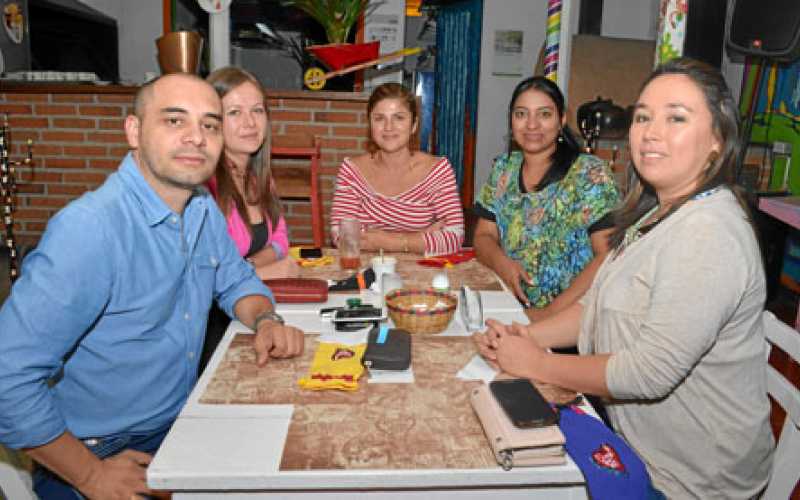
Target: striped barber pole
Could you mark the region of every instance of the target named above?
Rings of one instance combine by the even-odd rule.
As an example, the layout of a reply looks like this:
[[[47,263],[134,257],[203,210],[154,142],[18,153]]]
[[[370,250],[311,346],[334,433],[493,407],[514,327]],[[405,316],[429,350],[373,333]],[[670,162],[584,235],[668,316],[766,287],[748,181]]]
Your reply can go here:
[[[562,0],[548,0],[548,9],[545,52],[544,61],[544,76],[554,82],[557,82],[557,74],[559,55],[559,47],[561,20]]]

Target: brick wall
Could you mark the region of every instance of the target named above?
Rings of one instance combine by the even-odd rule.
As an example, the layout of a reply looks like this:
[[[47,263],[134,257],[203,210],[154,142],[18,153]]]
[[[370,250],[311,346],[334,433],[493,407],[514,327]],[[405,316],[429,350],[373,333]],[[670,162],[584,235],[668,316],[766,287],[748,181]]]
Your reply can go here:
[[[31,167],[17,167],[18,194],[14,216],[17,241],[22,244],[36,243],[50,217],[70,201],[101,184],[107,176],[115,170],[128,148],[122,128],[124,117],[130,112],[135,87],[79,87],[80,93],[73,87],[22,86],[12,87],[5,84],[0,90],[0,113],[8,113],[11,132],[11,159],[22,160],[28,139],[33,140],[34,161]],[[335,176],[344,157],[363,152],[366,139],[366,95],[332,92],[313,93],[290,91],[270,94],[269,102],[272,114],[273,143],[280,146],[311,146],[314,136],[320,137],[322,146],[322,166],[321,185],[326,218],[326,228]],[[312,241],[310,207],[307,201],[294,200],[283,203],[292,243],[306,243]]]
[[[320,138],[322,158],[320,181],[323,201],[327,242],[331,199],[338,169],[345,157],[364,153],[367,139],[366,95],[334,92],[288,92],[283,95],[271,94],[269,102],[272,121],[273,142],[274,146],[299,147],[311,147],[315,136]],[[312,241],[310,204],[305,201],[285,201],[283,206],[287,224],[290,229],[290,238],[293,243],[307,243]],[[274,160],[274,167],[301,166],[308,161],[288,160]]]

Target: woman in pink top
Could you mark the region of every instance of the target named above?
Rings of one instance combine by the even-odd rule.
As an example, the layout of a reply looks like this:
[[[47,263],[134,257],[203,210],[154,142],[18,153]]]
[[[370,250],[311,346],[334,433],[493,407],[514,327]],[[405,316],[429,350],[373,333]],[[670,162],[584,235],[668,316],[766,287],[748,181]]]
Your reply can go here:
[[[367,250],[401,251],[429,255],[449,254],[459,250],[464,239],[464,224],[462,208],[453,170],[447,158],[433,156],[418,150],[415,142],[419,122],[415,97],[398,83],[388,83],[375,88],[367,106],[369,138],[367,154],[345,159],[338,173],[331,214],[331,231],[333,242],[337,244],[340,222],[345,219],[358,219],[362,224],[361,248]]]
[[[298,267],[291,258],[287,258],[288,246],[287,230],[272,178],[270,164],[270,126],[263,88],[254,75],[239,68],[227,67],[212,72],[207,79],[222,98],[224,148],[215,176],[209,183],[209,187],[228,221],[228,232],[238,247],[240,254],[252,264],[260,278],[265,279],[298,276]]]
[[[271,133],[263,86],[250,72],[234,67],[227,67],[212,72],[207,79],[222,99],[224,149],[219,161],[215,175],[207,184],[226,218],[228,231],[242,256],[253,265],[258,276],[262,279],[296,277],[300,269],[291,257],[287,257],[288,249],[287,229],[272,179],[270,164]],[[198,374],[202,373],[231,320],[216,304],[210,311],[203,352],[200,358]]]

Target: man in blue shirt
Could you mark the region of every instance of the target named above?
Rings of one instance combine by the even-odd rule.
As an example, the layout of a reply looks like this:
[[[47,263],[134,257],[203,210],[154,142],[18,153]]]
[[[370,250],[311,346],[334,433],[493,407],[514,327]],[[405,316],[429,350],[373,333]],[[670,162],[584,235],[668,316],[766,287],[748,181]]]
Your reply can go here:
[[[222,149],[221,103],[213,88],[195,75],[167,75],[142,87],[136,97],[135,114],[125,119],[125,132],[132,151],[98,190],[84,195],[53,217],[35,252],[28,256],[22,273],[0,313],[0,441],[10,447],[23,449],[49,470],[38,468],[34,478],[36,492],[44,499],[74,495],[73,487],[90,498],[131,498],[150,493],[145,484],[145,468],[195,385],[208,312],[214,298],[226,312],[255,329],[254,346],[261,366],[271,357],[284,358],[302,353],[303,332],[285,325],[273,309],[271,294],[239,254],[227,234],[225,219],[202,185],[212,175]]]

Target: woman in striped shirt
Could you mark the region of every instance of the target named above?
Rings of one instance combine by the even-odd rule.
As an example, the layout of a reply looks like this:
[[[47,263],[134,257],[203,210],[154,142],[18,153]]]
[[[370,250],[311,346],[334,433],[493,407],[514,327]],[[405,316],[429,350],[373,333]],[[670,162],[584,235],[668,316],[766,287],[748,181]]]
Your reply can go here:
[[[453,171],[447,158],[432,156],[419,150],[416,142],[419,123],[415,96],[399,84],[387,83],[376,88],[369,99],[367,108],[369,138],[367,154],[345,159],[338,173],[331,215],[331,231],[333,243],[337,244],[340,222],[345,219],[358,219],[362,225],[361,248],[367,250],[403,251],[429,255],[449,254],[459,250],[464,239],[464,223],[462,209]]]

